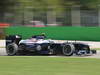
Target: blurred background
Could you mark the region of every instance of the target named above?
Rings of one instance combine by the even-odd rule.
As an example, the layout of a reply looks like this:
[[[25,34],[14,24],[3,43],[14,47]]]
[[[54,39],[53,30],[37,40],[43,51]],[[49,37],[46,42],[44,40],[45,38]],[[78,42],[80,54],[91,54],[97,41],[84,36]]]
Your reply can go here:
[[[100,26],[100,10],[99,8],[100,0],[1,0],[0,3],[0,24],[5,24],[14,26],[27,25],[25,26],[30,25],[28,26],[34,25],[32,26],[36,25],[49,26]]]
[[[1,27],[0,31],[0,35],[4,35],[3,34],[3,30],[2,28],[10,26],[30,26],[37,27],[54,26],[79,26],[92,27],[96,26],[96,27],[100,26],[100,0],[1,0],[0,3],[0,27]],[[1,37],[3,36],[0,36]]]

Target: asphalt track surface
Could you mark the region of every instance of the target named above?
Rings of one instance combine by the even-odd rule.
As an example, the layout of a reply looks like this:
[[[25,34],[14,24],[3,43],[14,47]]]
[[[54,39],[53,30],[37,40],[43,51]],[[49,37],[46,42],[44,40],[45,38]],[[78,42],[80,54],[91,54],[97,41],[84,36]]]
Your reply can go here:
[[[74,58],[100,58],[100,50],[97,50],[97,54],[85,56],[86,55],[79,56],[75,56],[77,55],[70,56],[70,58],[73,57],[72,58],[76,57]],[[7,56],[6,51],[6,49],[4,48],[0,48],[0,56]],[[48,56],[51,57],[68,57],[66,56],[56,56],[52,55],[54,56]]]
[[[0,48],[0,56],[6,56],[7,54],[6,53],[6,49],[4,48]]]

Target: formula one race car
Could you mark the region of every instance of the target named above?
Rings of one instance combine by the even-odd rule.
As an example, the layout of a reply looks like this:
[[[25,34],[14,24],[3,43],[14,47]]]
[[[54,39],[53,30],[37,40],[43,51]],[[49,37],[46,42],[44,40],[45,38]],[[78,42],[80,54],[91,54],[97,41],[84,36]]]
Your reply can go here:
[[[28,54],[30,53],[34,55],[35,54],[51,54],[55,55],[53,54],[57,55],[59,54],[61,55],[70,56],[74,54],[79,55],[83,55],[83,54],[85,55],[96,54],[96,50],[90,50],[89,45],[81,43],[73,42],[67,42],[59,43],[55,43],[55,41],[51,40],[45,40],[45,37],[41,36],[34,36],[29,39],[23,40],[22,40],[21,36],[17,35],[10,35],[6,37],[6,51],[9,56],[19,55]]]

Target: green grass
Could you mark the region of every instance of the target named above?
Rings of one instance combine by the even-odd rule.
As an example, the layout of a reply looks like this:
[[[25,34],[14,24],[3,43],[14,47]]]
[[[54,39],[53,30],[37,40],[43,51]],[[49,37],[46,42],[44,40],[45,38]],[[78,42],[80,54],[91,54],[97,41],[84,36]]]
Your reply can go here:
[[[0,46],[0,48],[6,48],[4,46]]]
[[[90,48],[93,50],[100,50],[100,48]]]
[[[13,56],[14,57],[6,56],[1,56],[0,59],[0,75],[100,75],[100,59],[94,59],[90,58],[92,59],[86,58],[78,58],[62,57],[56,57],[52,58],[54,57],[38,56]]]

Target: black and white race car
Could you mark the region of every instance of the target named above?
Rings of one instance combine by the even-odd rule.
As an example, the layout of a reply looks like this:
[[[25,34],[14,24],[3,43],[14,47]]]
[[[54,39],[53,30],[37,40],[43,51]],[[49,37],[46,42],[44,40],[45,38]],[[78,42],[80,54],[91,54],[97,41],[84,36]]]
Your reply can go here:
[[[10,35],[6,37],[6,51],[9,56],[19,55],[28,54],[30,53],[34,55],[35,54],[51,54],[56,55],[60,54],[61,55],[70,56],[74,54],[79,55],[85,55],[96,54],[96,50],[90,50],[89,45],[81,43],[74,42],[70,42],[56,43],[55,41],[47,39],[46,41],[45,38],[46,37],[40,36],[35,36],[29,39],[23,40],[22,40],[21,36],[17,35]]]

